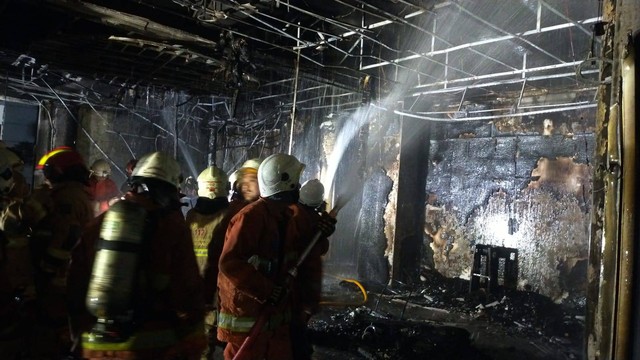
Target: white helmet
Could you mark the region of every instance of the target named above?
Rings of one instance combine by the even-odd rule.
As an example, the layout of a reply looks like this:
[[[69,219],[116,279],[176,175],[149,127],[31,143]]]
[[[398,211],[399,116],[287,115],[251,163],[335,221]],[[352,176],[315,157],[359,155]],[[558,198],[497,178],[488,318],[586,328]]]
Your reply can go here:
[[[92,174],[98,177],[107,177],[111,175],[111,168],[108,162],[104,159],[98,159],[90,166],[90,170]]]
[[[258,181],[261,197],[267,197],[282,192],[298,189],[300,176],[306,165],[300,163],[294,156],[285,154],[275,154],[266,158],[261,164],[258,170]]]
[[[15,153],[5,148],[0,148],[0,194],[6,195],[10,192],[13,187],[14,183],[13,173],[15,164],[14,163],[14,159]]]
[[[319,206],[323,203],[324,199],[324,187],[322,183],[317,179],[307,180],[300,188],[300,194],[299,201],[301,204],[309,206],[315,208]]]
[[[174,158],[162,152],[152,152],[140,158],[132,174],[132,177],[141,177],[152,178],[164,181],[178,187],[181,181],[181,171],[180,166]]]
[[[197,179],[198,185],[198,195],[201,197],[206,197],[212,199],[226,196],[228,192],[228,177],[222,170],[214,166],[211,166],[201,172]]]

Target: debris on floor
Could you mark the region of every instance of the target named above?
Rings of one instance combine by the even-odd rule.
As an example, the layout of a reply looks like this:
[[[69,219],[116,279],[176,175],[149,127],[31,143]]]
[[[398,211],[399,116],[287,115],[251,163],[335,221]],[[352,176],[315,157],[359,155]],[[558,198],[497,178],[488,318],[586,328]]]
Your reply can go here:
[[[397,283],[394,287],[377,284],[363,284],[369,295],[367,303],[361,306],[327,307],[310,322],[310,336],[317,349],[333,349],[343,352],[342,359],[348,354],[354,359],[499,359],[517,358],[528,359],[580,359],[583,338],[585,306],[584,297],[574,296],[566,304],[557,304],[547,297],[530,291],[521,291],[501,288],[491,294],[482,289],[469,293],[469,281],[447,278],[435,273],[423,274],[424,282],[411,286]],[[357,289],[343,283],[329,290],[334,293],[342,292],[347,299],[357,298]],[[316,359],[327,359],[331,357],[316,357]]]

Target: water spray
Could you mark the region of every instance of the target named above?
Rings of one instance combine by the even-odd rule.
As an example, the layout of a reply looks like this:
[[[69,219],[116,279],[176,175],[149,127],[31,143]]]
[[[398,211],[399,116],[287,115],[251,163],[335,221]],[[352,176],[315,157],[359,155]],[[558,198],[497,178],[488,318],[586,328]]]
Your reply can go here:
[[[327,194],[331,194],[336,191],[334,182],[336,173],[343,156],[351,141],[364,125],[370,121],[370,106],[358,108],[354,114],[348,119],[338,135],[332,152],[327,160],[327,170],[326,174],[322,175],[322,183],[328,186]],[[343,202],[345,197],[349,196],[348,192],[343,191],[335,196],[337,198],[343,197]],[[347,188],[351,188],[354,186],[347,186]],[[338,200],[336,199],[336,205]]]

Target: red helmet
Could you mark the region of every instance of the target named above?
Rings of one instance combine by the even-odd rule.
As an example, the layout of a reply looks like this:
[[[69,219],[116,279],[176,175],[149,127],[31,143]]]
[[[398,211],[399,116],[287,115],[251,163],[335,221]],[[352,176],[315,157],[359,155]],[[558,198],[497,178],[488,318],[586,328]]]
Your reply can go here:
[[[63,146],[55,148],[43,156],[38,163],[35,169],[39,169],[43,170],[44,176],[51,181],[55,181],[70,171],[73,171],[77,169],[88,172],[88,170],[81,155],[71,147]]]

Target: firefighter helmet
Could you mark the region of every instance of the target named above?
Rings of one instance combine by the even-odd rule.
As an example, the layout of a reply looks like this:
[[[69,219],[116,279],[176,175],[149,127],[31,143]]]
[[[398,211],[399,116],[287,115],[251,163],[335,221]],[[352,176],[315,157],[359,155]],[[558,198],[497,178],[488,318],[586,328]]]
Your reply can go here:
[[[255,169],[257,173],[257,171],[262,161],[261,159],[257,158],[253,158],[244,162],[240,169],[244,169],[247,168]]]
[[[268,197],[281,192],[292,191],[298,188],[300,176],[306,165],[301,163],[294,156],[286,154],[273,154],[265,159],[261,164],[258,171],[258,180],[261,197]]]
[[[258,169],[262,161],[258,158],[254,158],[247,160],[243,163],[241,167],[232,173],[229,177],[229,181],[231,188],[235,191],[239,191],[239,185],[238,180],[241,180],[244,175],[250,174],[257,175]]]
[[[172,157],[162,152],[153,152],[147,154],[140,158],[133,171],[132,177],[138,177],[151,178],[163,181],[168,183],[178,188],[181,181],[181,171],[179,163]]]
[[[85,174],[88,178],[88,170],[81,155],[76,151],[70,147],[66,146],[62,146],[53,149],[42,157],[38,163],[35,169],[42,170],[45,177],[50,181],[54,182],[66,180],[79,180],[86,181]]]
[[[24,161],[19,157],[17,153],[8,148],[4,148],[8,151],[7,152],[6,156],[8,157],[14,171],[18,172],[22,172],[24,167]]]
[[[222,170],[214,166],[211,166],[201,172],[197,179],[198,185],[198,195],[201,197],[206,197],[212,199],[219,197],[225,197],[228,192],[228,177]]]
[[[14,160],[12,156],[13,152],[5,148],[0,148],[0,194],[5,195],[9,193],[13,187],[14,183],[13,173],[14,171]]]
[[[323,203],[324,199],[324,187],[322,183],[317,179],[307,180],[301,187],[300,190],[300,196],[299,201],[301,204],[309,206],[315,208],[319,206]]]
[[[105,178],[110,176],[111,174],[111,168],[108,162],[104,159],[98,159],[91,165],[90,170],[92,174],[98,177],[103,177]]]

